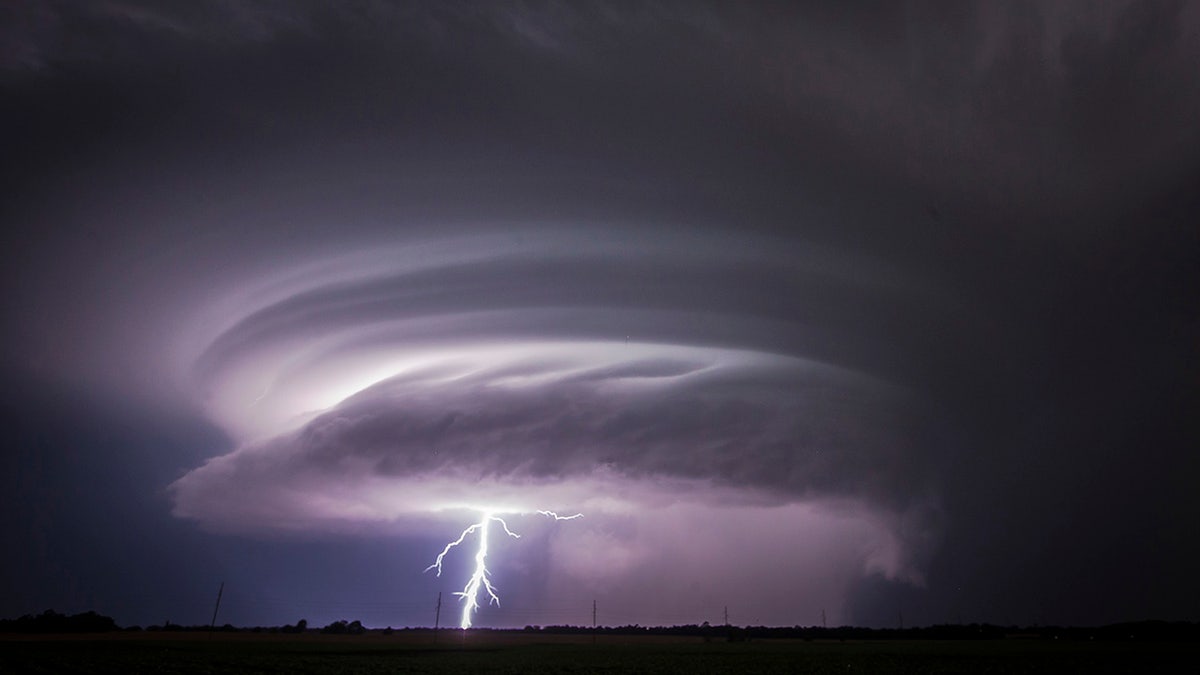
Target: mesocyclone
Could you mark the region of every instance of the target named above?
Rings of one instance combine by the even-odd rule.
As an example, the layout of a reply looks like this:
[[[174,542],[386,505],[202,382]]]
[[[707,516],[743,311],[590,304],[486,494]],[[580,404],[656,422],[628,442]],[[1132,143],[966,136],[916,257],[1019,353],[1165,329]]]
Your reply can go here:
[[[173,484],[174,512],[218,530],[335,529],[394,523],[461,509],[524,514],[543,509],[627,517],[650,508],[741,509],[819,508],[838,515],[859,514],[889,546],[887,573],[919,579],[904,550],[915,512],[923,519],[936,499],[922,474],[929,412],[910,391],[854,363],[855,348],[872,342],[858,321],[865,305],[892,303],[921,309],[921,286],[877,264],[783,241],[693,233],[559,228],[389,243],[272,271],[201,308],[187,331],[193,389],[212,419],[228,431],[238,447],[194,469]]]

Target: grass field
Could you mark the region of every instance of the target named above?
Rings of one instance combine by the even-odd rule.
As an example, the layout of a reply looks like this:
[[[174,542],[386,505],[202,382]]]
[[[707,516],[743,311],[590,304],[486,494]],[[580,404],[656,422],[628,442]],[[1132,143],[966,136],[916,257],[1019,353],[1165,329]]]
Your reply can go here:
[[[1191,673],[1197,670],[1195,643],[1029,641],[1025,640],[964,641],[882,641],[812,642],[766,639],[747,643],[704,642],[698,638],[601,636],[594,645],[588,636],[523,635],[519,633],[468,633],[443,630],[436,645],[428,632],[354,636],[252,634],[115,634],[100,636],[6,636],[0,639],[0,673],[333,673],[346,675],[376,673],[684,673],[689,675],[743,673]]]

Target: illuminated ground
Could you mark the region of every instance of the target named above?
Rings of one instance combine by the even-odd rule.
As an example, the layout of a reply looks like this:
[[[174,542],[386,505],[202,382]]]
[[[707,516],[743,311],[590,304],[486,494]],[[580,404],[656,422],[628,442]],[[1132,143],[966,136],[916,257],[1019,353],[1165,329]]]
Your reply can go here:
[[[834,673],[861,672],[952,673],[956,672],[1029,673],[1087,672],[1091,673],[1188,672],[1193,643],[1043,641],[1039,640],[830,642],[789,640],[763,640],[746,643],[707,642],[695,637],[629,636],[600,636],[594,645],[590,636],[556,636],[503,633],[442,631],[435,645],[429,632],[414,632],[357,636],[253,634],[222,635],[145,633],[71,637],[8,635],[0,639],[0,672],[57,673],[67,672],[252,673],[655,673]]]

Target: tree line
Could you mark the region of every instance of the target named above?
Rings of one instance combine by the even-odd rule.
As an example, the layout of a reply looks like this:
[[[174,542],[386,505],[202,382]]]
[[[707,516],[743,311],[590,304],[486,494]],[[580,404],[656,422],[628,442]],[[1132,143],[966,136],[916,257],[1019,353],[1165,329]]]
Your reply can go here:
[[[750,626],[712,625],[708,623],[667,626],[575,626],[571,625],[527,626],[522,629],[471,628],[472,632],[516,632],[549,634],[694,636],[707,640],[746,641],[764,639],[841,640],[978,640],[1019,639],[1128,641],[1200,641],[1200,623],[1149,620],[1091,627],[1053,626],[1005,626],[976,623],[888,629],[843,626],[830,628],[813,626]],[[230,624],[220,626],[175,624],[168,620],[161,625],[120,627],[113,618],[91,611],[67,616],[51,609],[39,614],[28,614],[15,619],[0,619],[0,633],[100,633],[118,631],[180,631],[261,632],[293,634],[315,633],[339,635],[360,635],[370,632],[392,634],[394,629],[369,629],[358,620],[338,620],[319,628],[310,628],[306,619],[282,626],[237,627]],[[428,628],[402,628],[403,632],[432,630]]]

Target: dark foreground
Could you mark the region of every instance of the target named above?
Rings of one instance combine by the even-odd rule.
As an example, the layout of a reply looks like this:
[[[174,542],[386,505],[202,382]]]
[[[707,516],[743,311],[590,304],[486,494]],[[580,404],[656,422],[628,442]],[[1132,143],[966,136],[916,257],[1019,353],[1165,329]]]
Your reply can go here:
[[[0,673],[365,673],[672,673],[840,673],[1196,673],[1195,643],[1016,640],[964,641],[820,641],[762,640],[744,643],[704,642],[700,639],[647,636],[601,636],[594,645],[587,636],[475,635],[446,631],[435,645],[428,633],[351,636],[295,635],[116,634],[105,636],[6,636],[0,640]]]

